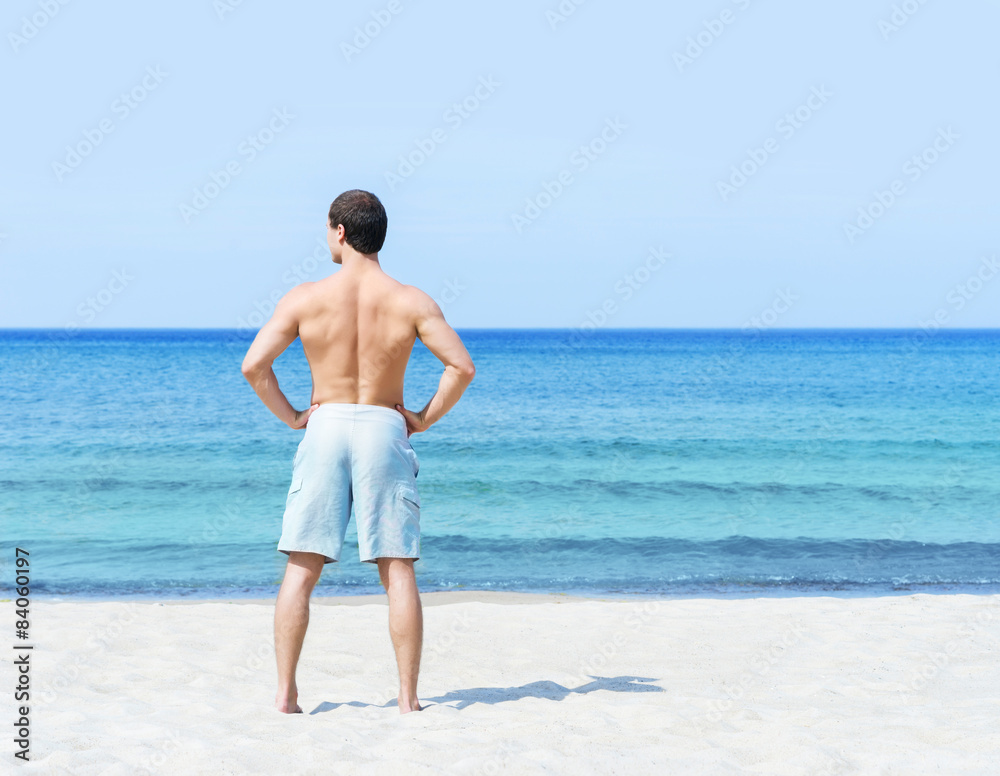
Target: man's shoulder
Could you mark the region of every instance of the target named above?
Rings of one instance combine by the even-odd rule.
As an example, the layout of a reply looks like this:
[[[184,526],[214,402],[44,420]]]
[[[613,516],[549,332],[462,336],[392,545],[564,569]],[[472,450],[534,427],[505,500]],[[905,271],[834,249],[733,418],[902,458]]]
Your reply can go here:
[[[383,280],[387,286],[387,291],[395,298],[407,305],[414,305],[421,306],[431,299],[429,295],[418,287],[413,285],[406,284],[393,277],[387,273],[383,273]]]
[[[317,283],[313,281],[308,281],[297,285],[288,290],[282,298],[281,303],[287,306],[294,306],[303,303],[313,296]]]
[[[415,317],[421,318],[434,313],[437,308],[437,304],[431,296],[417,286],[399,283],[399,296],[408,312]]]
[[[414,285],[405,284],[397,281],[400,294],[414,300],[421,300],[430,298],[428,294],[418,287]]]

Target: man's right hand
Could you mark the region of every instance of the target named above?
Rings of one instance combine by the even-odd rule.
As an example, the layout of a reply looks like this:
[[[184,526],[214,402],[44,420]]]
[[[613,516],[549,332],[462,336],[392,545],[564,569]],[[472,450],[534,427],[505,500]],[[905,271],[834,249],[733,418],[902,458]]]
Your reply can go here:
[[[405,419],[407,427],[407,437],[414,433],[424,432],[428,427],[424,421],[423,410],[418,413],[405,409],[402,405],[396,404],[395,409],[401,413]]]

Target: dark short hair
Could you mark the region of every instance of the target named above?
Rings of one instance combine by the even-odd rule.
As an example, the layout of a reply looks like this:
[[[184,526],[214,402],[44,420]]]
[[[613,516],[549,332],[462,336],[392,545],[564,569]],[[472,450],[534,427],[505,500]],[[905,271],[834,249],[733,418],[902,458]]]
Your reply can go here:
[[[329,212],[329,222],[335,229],[339,224],[345,227],[345,241],[361,254],[376,254],[383,246],[387,230],[387,218],[385,210],[379,199],[372,193],[356,189],[342,193],[331,204]]]

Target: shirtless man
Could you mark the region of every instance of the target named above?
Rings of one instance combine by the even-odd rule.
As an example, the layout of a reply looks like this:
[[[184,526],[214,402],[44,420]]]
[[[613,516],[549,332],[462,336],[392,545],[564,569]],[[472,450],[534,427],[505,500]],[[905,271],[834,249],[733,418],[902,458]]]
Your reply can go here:
[[[299,713],[295,672],[308,623],[310,596],[325,564],[338,561],[353,503],[362,562],[377,563],[380,579],[388,595],[390,632],[400,674],[399,712],[420,710],[417,687],[422,640],[422,609],[412,565],[419,556],[419,499],[415,481],[420,464],[408,440],[411,434],[425,431],[455,405],[476,373],[468,352],[431,297],[417,288],[401,284],[382,270],[378,255],[386,236],[387,218],[381,202],[370,192],[352,190],[340,195],[330,206],[326,237],[334,263],[343,265],[340,271],[321,281],[304,283],[290,290],[276,307],[273,317],[260,329],[243,362],[242,372],[269,410],[293,429],[307,429],[296,453],[278,550],[289,556],[275,611],[275,647],[279,682],[275,706],[283,713]],[[436,393],[419,412],[403,407],[404,372],[417,336],[445,367]],[[280,390],[272,362],[299,336],[311,370],[313,390],[309,410],[295,410]]]

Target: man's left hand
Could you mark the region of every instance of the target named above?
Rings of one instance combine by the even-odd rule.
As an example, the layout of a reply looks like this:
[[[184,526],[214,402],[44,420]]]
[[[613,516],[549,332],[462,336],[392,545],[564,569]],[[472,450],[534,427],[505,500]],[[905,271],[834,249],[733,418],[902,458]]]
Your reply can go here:
[[[293,429],[300,430],[305,428],[312,413],[314,411],[321,405],[315,404],[306,410],[296,411],[294,420],[288,425]]]

